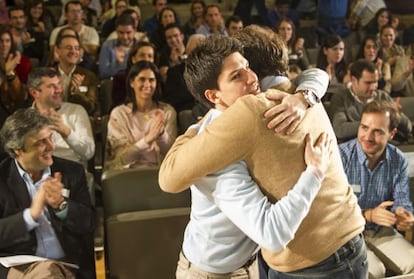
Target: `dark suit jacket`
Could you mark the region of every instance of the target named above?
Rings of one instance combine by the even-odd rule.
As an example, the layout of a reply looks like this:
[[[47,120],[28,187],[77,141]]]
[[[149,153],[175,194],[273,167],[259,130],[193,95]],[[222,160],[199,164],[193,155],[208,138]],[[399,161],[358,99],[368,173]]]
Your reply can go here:
[[[59,171],[62,175],[62,180],[64,187],[70,190],[70,195],[68,199],[68,213],[66,219],[62,220],[53,214],[53,209],[49,207],[51,222],[64,251],[66,255],[64,261],[76,264],[80,266],[77,278],[95,278],[94,253],[93,234],[95,227],[95,212],[91,204],[90,198],[86,184],[85,171],[81,165],[67,160],[54,157],[54,162],[51,168],[52,174]],[[19,174],[13,158],[6,158],[0,164],[0,256],[6,256],[22,254],[28,254],[35,255],[37,243],[34,230],[28,232],[23,218],[23,212],[25,208],[29,208],[31,203],[31,199],[25,183]],[[7,269],[0,265],[0,278],[6,278]]]

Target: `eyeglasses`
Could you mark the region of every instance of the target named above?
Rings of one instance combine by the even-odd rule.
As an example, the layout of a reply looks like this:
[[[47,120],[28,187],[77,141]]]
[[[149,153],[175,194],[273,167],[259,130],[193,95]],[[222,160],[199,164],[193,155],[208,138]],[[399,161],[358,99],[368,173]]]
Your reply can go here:
[[[76,51],[80,51],[80,47],[79,46],[74,46],[68,45],[60,47],[69,51],[73,51],[72,50]]]

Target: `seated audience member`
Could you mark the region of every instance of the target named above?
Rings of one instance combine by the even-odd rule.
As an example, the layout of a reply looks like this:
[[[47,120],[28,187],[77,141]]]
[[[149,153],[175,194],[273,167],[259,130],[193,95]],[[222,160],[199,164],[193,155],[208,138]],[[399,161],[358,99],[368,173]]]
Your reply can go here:
[[[34,255],[49,259],[48,260],[7,268],[0,264],[0,278],[95,278],[94,250],[93,237],[95,226],[95,213],[92,207],[86,185],[85,173],[81,165],[70,161],[52,156],[55,147],[51,138],[52,132],[50,128],[51,122],[47,117],[41,115],[36,109],[19,109],[7,119],[0,132],[0,138],[3,145],[10,157],[3,160],[0,164],[0,252],[1,256]],[[61,263],[62,261],[78,265],[80,269],[75,269]]]
[[[204,15],[206,7],[204,0],[194,0],[191,2],[190,11],[190,17],[186,23],[182,26],[183,32],[186,37],[188,37],[193,34],[195,34],[197,29],[202,25],[204,24]]]
[[[380,32],[383,27],[389,25],[393,26],[395,30],[398,28],[399,23],[399,19],[395,17],[393,17],[390,11],[385,7],[384,8],[380,8],[376,13],[373,19],[368,23],[364,29],[364,31],[368,34],[376,36],[379,38],[380,36]]]
[[[317,59],[317,67],[327,72],[330,78],[330,86],[339,87],[343,87],[343,79],[346,74],[346,63],[344,59],[345,44],[341,37],[337,35],[328,34],[323,37],[319,52]]]
[[[362,40],[357,54],[356,59],[365,59],[371,62],[376,66],[378,74],[378,88],[383,90],[387,92],[387,93],[391,93],[391,68],[388,62],[382,60],[382,49],[376,38],[376,36],[372,35],[368,35]]]
[[[234,14],[240,17],[246,26],[252,24],[257,24],[267,26],[269,26],[269,24],[267,16],[268,10],[267,11],[265,0],[238,0],[236,5],[234,9]],[[258,14],[252,15],[253,7],[255,8]]]
[[[352,63],[350,68],[351,84],[348,88],[344,88],[333,95],[330,101],[329,112],[333,127],[338,140],[343,142],[351,139],[356,138],[363,108],[364,105],[375,100],[384,100],[394,102],[388,93],[382,90],[377,90],[378,84],[378,73],[374,64],[366,60],[359,60]],[[398,127],[399,132],[397,140],[401,141],[405,141],[410,137],[412,129],[412,123],[406,116],[402,114],[401,121]]]
[[[198,129],[189,129],[184,136],[177,139],[160,168],[159,182],[163,190],[175,192],[185,189],[195,182],[191,189],[193,198],[200,198],[201,203],[193,202],[192,217],[185,235],[191,244],[184,243],[177,274],[187,275],[205,271],[217,273],[214,267],[219,265],[221,273],[227,273],[241,267],[238,272],[244,272],[242,278],[250,278],[243,260],[248,259],[255,249],[244,245],[231,246],[238,241],[246,240],[242,234],[233,241],[227,241],[241,229],[232,228],[233,224],[216,213],[226,210],[238,223],[243,232],[262,246],[263,259],[259,258],[259,263],[265,262],[271,267],[263,278],[308,278],[317,273],[319,278],[366,278],[366,252],[361,234],[364,223],[356,199],[347,183],[335,142],[325,177],[309,212],[296,232],[290,231],[291,240],[285,245],[277,243],[266,228],[263,237],[257,231],[273,219],[260,216],[269,207],[256,205],[246,192],[250,191],[248,174],[252,175],[271,202],[278,202],[286,196],[306,168],[304,159],[305,135],[310,133],[314,136],[326,131],[332,140],[334,135],[327,116],[321,104],[313,103],[307,111],[294,132],[289,135],[274,133],[263,116],[264,112],[274,107],[275,102],[269,101],[264,94],[242,96],[237,91],[258,92],[257,81],[252,75],[253,65],[261,65],[260,73],[270,73],[258,78],[264,80],[270,75],[274,79],[287,69],[287,53],[283,41],[279,39],[278,50],[267,53],[253,49],[264,45],[254,36],[250,41],[254,58],[247,62],[234,47],[228,48],[226,55],[222,42],[215,46],[224,53],[225,57],[215,55],[218,51],[204,46],[216,39],[207,39],[206,44],[193,51],[188,61],[185,77],[191,91],[198,99],[205,103],[209,101],[224,112],[212,111],[199,125],[203,132],[198,133]],[[242,159],[244,169],[226,177],[226,173],[234,168],[233,164],[239,164]],[[322,240],[330,242],[315,249],[307,248]],[[328,84],[328,76],[323,72],[323,78],[314,85]],[[243,210],[259,213],[257,220],[250,214],[243,214]],[[198,216],[208,219],[203,223],[205,228],[195,224],[202,221]],[[219,208],[203,208],[215,202]],[[335,255],[345,250],[340,259],[335,260]],[[268,62],[275,59],[280,68]],[[238,199],[242,195],[248,195],[245,201]],[[271,242],[264,244],[260,243],[269,237]],[[237,34],[241,35],[250,27],[246,27]],[[284,98],[304,97],[296,94]],[[243,190],[233,188],[242,183]],[[239,211],[227,203],[240,206]],[[199,154],[203,160],[193,161]],[[219,183],[226,178],[231,180],[227,183]],[[272,228],[287,229],[283,225]],[[220,242],[210,241],[216,237]],[[200,148],[207,143],[209,148]],[[225,41],[234,38],[220,38]],[[311,125],[316,120],[319,125]],[[204,52],[203,56],[194,54]],[[201,179],[208,175],[208,180]],[[328,214],[320,214],[325,210]],[[228,273],[221,276],[227,278]],[[188,169],[188,162],[192,163]],[[208,256],[214,253],[219,255]]]
[[[160,50],[160,57],[159,66],[161,75],[163,82],[166,80],[167,72],[170,67],[183,63],[187,55],[185,51],[186,51],[185,44],[185,38],[180,27],[176,24],[170,24],[165,27],[164,32],[166,40],[166,46]]]
[[[27,25],[28,31],[38,32],[43,36],[41,36],[43,40],[47,40],[49,37],[55,25],[53,17],[49,13],[43,0],[33,0],[29,2],[26,7],[27,11]]]
[[[176,114],[175,110],[169,105],[159,101],[161,97],[161,81],[159,72],[156,66],[152,63],[145,61],[140,61],[132,66],[127,77],[127,98],[125,104],[115,107],[112,111],[109,118],[104,169],[118,169],[152,167],[158,167],[167,152],[174,141],[177,133]]]
[[[225,22],[225,25],[226,31],[229,36],[233,36],[234,35],[243,28],[243,22],[239,16],[229,16]]]
[[[98,15],[96,10],[90,7],[91,1],[92,0],[80,0],[82,7],[82,15],[83,15],[82,19],[84,24],[90,26],[95,27],[93,28],[98,28]]]
[[[80,2],[76,0],[72,0],[67,2],[64,6],[64,13],[68,24],[54,28],[50,36],[49,41],[49,46],[51,50],[56,42],[57,35],[61,29],[66,27],[70,27],[75,30],[78,34],[83,48],[86,53],[91,57],[93,61],[96,61],[97,54],[99,46],[99,36],[95,28],[83,24],[82,17],[82,7]]]
[[[205,35],[207,37],[214,34],[223,35],[228,35],[225,29],[223,16],[222,15],[219,6],[215,5],[215,4],[207,5],[204,16],[205,23],[199,27],[196,31],[196,33]]]
[[[414,55],[408,56],[405,55],[400,57],[396,60],[396,64],[392,76],[392,96],[401,96],[414,97],[414,79],[413,75],[414,69]]]
[[[114,107],[124,103],[126,95],[126,81],[129,70],[132,66],[134,64],[140,61],[147,61],[153,63],[155,62],[155,47],[149,42],[142,41],[137,43],[131,48],[128,56],[127,67],[126,69],[121,71],[114,75],[113,79],[112,88],[112,107]]]
[[[177,20],[177,15],[174,9],[170,8],[171,7],[166,7],[160,12],[158,20],[158,27],[152,33],[150,38],[150,42],[154,44],[156,48],[156,49],[160,50],[164,49],[167,45],[165,33],[166,29],[166,27],[170,25],[171,24],[176,24],[178,27]]]
[[[83,107],[79,105],[63,101],[63,95],[62,84],[58,73],[55,69],[43,67],[32,69],[32,71],[29,77],[28,85],[30,94],[34,101],[32,106],[51,121],[52,140],[55,145],[54,156],[77,162],[83,165],[86,169],[87,165],[87,161],[93,157],[95,150],[95,144],[90,121],[87,113]]]
[[[134,37],[136,31],[134,25],[134,21],[130,15],[123,15],[118,17],[116,21],[116,31],[118,34],[117,39],[108,40],[104,42],[101,48],[99,55],[99,79],[106,79],[110,78],[121,70],[125,70],[127,65],[128,55],[130,49],[136,42]]]
[[[185,63],[181,63],[169,68],[167,73],[167,77],[164,89],[163,100],[169,104],[173,106],[178,115],[178,113],[184,110],[192,110],[195,104],[195,100],[193,96],[189,91],[186,84],[184,79]],[[205,36],[201,34],[193,34],[189,39],[187,44],[185,53],[189,55],[194,48],[198,45],[205,40]],[[193,120],[196,122],[196,119]]]
[[[309,65],[307,60],[304,54],[305,50],[304,49],[304,39],[300,37],[296,38],[295,26],[291,20],[287,18],[283,18],[275,24],[275,29],[276,33],[278,33],[285,42],[288,48],[289,58],[289,66],[296,65],[303,71],[307,69]]]
[[[128,5],[128,0],[116,0],[114,9],[115,11],[114,15],[109,19],[103,22],[102,28],[101,31],[101,37],[105,39],[116,29],[116,23],[115,25],[116,20],[122,13],[124,10],[128,9],[129,3]]]
[[[396,60],[400,57],[405,55],[405,53],[404,48],[396,43],[396,31],[391,25],[387,25],[383,27],[382,27],[380,31],[380,40],[383,52],[383,58],[382,56],[383,61],[387,62],[390,64],[391,68],[391,73],[393,73],[393,70],[396,64]]]
[[[381,9],[386,8],[386,4],[385,4],[384,0],[359,0],[357,1],[353,1],[351,6],[348,18],[348,23],[352,29],[357,30],[361,28],[365,28],[370,21],[376,17],[376,13]]]
[[[28,71],[30,71],[31,66],[28,58],[20,54],[20,52],[14,50],[14,45],[11,33],[7,26],[0,26],[0,105],[0,127],[9,115],[13,113],[16,109],[26,107],[28,106],[28,97],[26,89],[23,83],[23,79],[26,83]]]
[[[7,0],[0,0],[0,24],[7,24],[9,20],[8,15],[8,7],[6,1]]]
[[[54,50],[58,62],[56,67],[61,77],[63,88],[63,101],[68,102],[75,103],[83,106],[90,116],[94,115],[97,105],[97,89],[99,81],[94,73],[78,65],[77,64],[81,57],[81,52],[79,40],[76,36],[66,35],[57,38]]]
[[[27,15],[25,9],[22,7],[11,7],[8,12],[10,20],[9,22],[10,30],[13,36],[14,45],[19,52],[26,56],[30,58],[35,58],[39,63],[43,61],[43,57],[45,52],[43,34],[40,33],[33,30],[28,30],[27,21]]]
[[[17,76],[20,81],[25,84],[27,80],[28,75],[31,70],[32,66],[29,58],[17,50],[14,42],[12,32],[8,26],[2,25],[0,27],[1,55],[0,59],[1,59],[0,67],[2,67],[4,72],[5,69],[7,74],[11,76]]]
[[[396,230],[404,232],[412,227],[414,222],[413,207],[410,198],[408,164],[403,153],[396,147],[388,143],[396,133],[400,116],[396,105],[385,101],[373,101],[364,107],[359,125],[357,139],[344,143],[339,146],[343,164],[349,181],[358,199],[358,203],[362,210],[363,215],[366,221],[364,236],[368,249],[368,264],[369,278],[385,278],[386,268],[398,275],[414,273],[414,247]]]
[[[167,8],[167,0],[152,0],[152,4],[155,12],[153,16],[147,19],[144,23],[143,29],[145,33],[146,33],[148,37],[151,37],[153,31],[158,28],[158,22],[159,14],[166,6]]]
[[[271,27],[275,27],[277,24],[281,19],[286,18],[290,20],[295,26],[295,28],[299,28],[300,26],[300,19],[299,15],[296,10],[290,8],[290,2],[292,1],[286,0],[274,0],[274,6],[269,10],[268,15],[268,19]]]
[[[140,41],[148,41],[148,39],[145,33],[139,31],[140,20],[140,16],[137,11],[137,10],[130,8],[128,8],[122,12],[121,16],[125,14],[127,14],[131,16],[131,17],[134,21],[134,27],[136,31],[135,34],[135,39],[137,42]],[[110,33],[106,40],[117,39],[118,34],[115,29],[112,33]]]

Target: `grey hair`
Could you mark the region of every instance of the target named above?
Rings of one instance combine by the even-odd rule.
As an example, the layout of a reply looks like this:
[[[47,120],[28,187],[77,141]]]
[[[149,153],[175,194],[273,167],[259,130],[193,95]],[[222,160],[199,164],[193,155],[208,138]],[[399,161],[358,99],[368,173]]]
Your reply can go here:
[[[53,68],[45,67],[37,67],[32,69],[28,76],[28,79],[27,84],[28,88],[32,88],[39,89],[39,88],[43,81],[42,80],[43,77],[47,77],[52,78],[59,75],[57,71]]]
[[[34,108],[28,108],[26,109],[20,109],[16,111],[11,115],[7,118],[0,131],[0,140],[3,145],[4,149],[12,158],[16,158],[15,150],[24,150],[24,144],[27,137],[37,133],[44,128],[50,125],[50,120],[46,117],[40,114],[38,110]]]

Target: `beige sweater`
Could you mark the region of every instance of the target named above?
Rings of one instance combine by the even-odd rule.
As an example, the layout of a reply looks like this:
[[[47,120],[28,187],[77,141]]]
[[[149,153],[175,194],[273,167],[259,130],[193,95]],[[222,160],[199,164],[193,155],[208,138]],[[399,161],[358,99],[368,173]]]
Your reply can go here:
[[[176,191],[193,183],[205,175],[215,172],[235,162],[243,160],[247,163],[250,173],[270,201],[275,202],[287,194],[305,168],[304,156],[305,138],[306,133],[311,133],[315,139],[325,130],[335,142],[330,164],[318,195],[315,199],[309,213],[297,231],[295,237],[284,250],[276,254],[262,249],[264,258],[271,267],[282,272],[294,271],[317,264],[328,257],[349,240],[364,230],[364,221],[356,198],[348,184],[342,165],[333,130],[323,106],[319,104],[307,110],[305,118],[293,134],[289,136],[277,134],[266,128],[266,121],[262,116],[264,111],[275,104],[267,99],[261,94],[256,96],[249,95],[241,98],[214,121],[198,137],[193,137],[196,133],[190,130],[178,139],[170,150],[161,166],[159,179],[160,185],[166,191]]]

